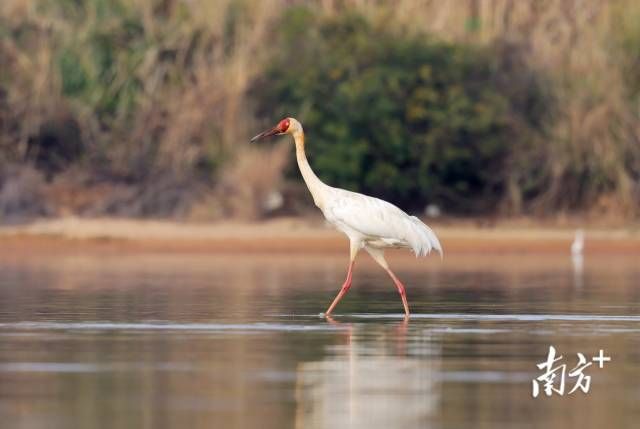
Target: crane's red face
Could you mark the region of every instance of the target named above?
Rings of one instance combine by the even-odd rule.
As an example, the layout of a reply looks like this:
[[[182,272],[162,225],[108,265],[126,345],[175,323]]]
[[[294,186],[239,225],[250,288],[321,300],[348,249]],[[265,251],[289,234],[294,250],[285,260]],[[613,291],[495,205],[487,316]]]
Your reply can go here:
[[[257,135],[250,140],[252,142],[267,137],[286,133],[290,125],[290,121],[287,117],[279,122],[276,126]]]

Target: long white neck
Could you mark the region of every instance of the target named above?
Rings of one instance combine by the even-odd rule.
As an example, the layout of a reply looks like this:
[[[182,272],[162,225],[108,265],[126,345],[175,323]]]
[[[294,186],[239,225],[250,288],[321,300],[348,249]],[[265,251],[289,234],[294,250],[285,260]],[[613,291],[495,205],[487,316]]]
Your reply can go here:
[[[304,135],[302,131],[299,131],[292,134],[295,141],[297,163],[304,180],[313,197],[316,206],[322,208],[324,204],[325,192],[328,186],[321,181],[312,170],[309,164],[305,153],[304,144]]]

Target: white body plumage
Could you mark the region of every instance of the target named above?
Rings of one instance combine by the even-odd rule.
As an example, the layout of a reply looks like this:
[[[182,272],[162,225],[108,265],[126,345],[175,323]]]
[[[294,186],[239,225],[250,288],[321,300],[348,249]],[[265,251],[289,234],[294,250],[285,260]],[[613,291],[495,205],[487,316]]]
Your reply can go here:
[[[380,199],[353,192],[335,188],[327,187],[324,207],[320,207],[327,221],[362,247],[369,247],[382,250],[388,248],[410,248],[416,256],[424,256],[435,250],[442,254],[442,247],[434,232],[417,217],[409,215],[394,205]]]

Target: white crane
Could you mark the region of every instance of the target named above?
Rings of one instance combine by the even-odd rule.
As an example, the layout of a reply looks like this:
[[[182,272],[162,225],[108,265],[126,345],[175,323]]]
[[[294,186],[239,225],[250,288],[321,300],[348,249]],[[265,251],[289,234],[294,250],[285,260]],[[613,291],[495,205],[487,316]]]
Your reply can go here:
[[[347,235],[350,241],[350,261],[345,282],[325,314],[330,315],[339,301],[350,288],[352,281],[352,273],[356,256],[359,250],[363,248],[371,255],[373,259],[387,271],[397,288],[402,300],[406,316],[410,315],[404,286],[390,269],[384,257],[384,250],[388,248],[407,248],[412,250],[416,256],[425,256],[435,249],[442,255],[442,248],[434,232],[416,217],[409,215],[397,207],[380,199],[326,185],[315,174],[307,161],[304,145],[304,132],[301,124],[295,118],[285,118],[274,127],[252,138],[252,142],[265,137],[284,134],[291,134],[295,141],[297,162],[305,182],[311,193],[315,204],[322,212],[328,222]]]

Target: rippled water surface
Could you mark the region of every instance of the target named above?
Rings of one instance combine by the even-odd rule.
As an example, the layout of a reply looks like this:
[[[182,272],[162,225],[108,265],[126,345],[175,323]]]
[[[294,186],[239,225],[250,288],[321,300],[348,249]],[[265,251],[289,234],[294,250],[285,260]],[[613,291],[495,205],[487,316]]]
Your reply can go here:
[[[513,254],[449,255],[445,261],[396,258],[391,264],[406,284],[413,318],[404,321],[400,299],[388,277],[362,254],[356,266],[354,285],[330,320],[319,317],[340,287],[345,271],[345,257],[314,255],[112,255],[0,256],[0,419],[3,428],[255,428],[501,428],[634,427],[640,419],[640,267],[638,255],[594,256],[578,262],[562,255],[538,256]],[[566,367],[565,395],[532,397],[532,380],[544,373],[535,365],[545,360],[550,346],[554,346]],[[578,378],[567,375],[578,363],[577,352],[593,363],[583,371],[590,379],[589,393],[569,393]],[[612,359],[601,367],[591,359],[602,349]]]

